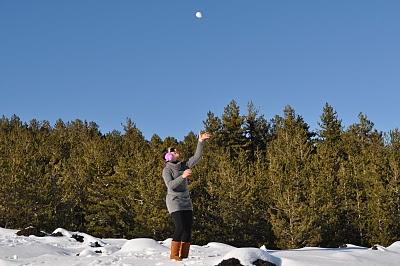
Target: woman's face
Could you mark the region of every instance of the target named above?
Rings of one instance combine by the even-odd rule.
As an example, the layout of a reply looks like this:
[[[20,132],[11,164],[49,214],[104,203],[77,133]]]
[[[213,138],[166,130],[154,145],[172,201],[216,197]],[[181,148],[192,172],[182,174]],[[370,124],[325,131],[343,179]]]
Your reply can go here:
[[[175,150],[170,153],[173,155],[173,161],[177,161],[179,159],[179,155],[180,155],[178,150],[175,149]]]

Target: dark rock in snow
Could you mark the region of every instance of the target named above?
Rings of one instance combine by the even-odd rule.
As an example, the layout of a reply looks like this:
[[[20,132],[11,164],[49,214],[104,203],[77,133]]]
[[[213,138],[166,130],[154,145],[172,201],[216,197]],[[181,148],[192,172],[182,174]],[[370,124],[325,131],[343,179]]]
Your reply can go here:
[[[60,232],[56,232],[58,233],[52,233],[51,236],[56,237],[60,237],[65,236]]]
[[[231,259],[224,260],[217,265],[215,266],[243,266],[238,259],[234,258],[229,258]],[[264,261],[264,260],[259,259],[255,261],[254,260],[253,265],[258,266],[275,266],[277,265],[268,261]]]
[[[31,226],[28,227],[21,230],[16,233],[19,236],[28,236],[33,235],[39,237],[43,237],[47,235],[48,234],[46,234],[38,229],[38,228]]]
[[[231,258],[229,259],[221,261],[218,265],[215,266],[243,266],[238,259],[234,258]]]
[[[102,251],[100,250],[95,250],[95,253],[102,253]]]
[[[93,243],[93,242],[90,243],[90,247],[102,247],[97,241]]]
[[[254,262],[253,261],[253,265],[260,266],[275,266],[277,265],[268,261],[264,261],[264,260],[259,259],[257,260]]]
[[[73,234],[72,237],[73,238],[77,241],[80,242],[84,242],[84,237],[80,235],[76,234]]]
[[[375,244],[373,247],[372,245],[372,250],[378,250],[378,248]]]

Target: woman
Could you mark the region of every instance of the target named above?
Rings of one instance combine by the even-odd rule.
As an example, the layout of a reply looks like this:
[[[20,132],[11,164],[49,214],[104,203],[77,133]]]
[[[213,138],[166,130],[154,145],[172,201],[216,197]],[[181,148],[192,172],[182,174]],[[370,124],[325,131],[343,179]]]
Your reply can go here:
[[[210,133],[200,133],[199,135],[197,147],[194,155],[187,161],[179,161],[179,153],[177,149],[171,147],[164,151],[163,157],[166,162],[163,172],[163,178],[167,188],[166,204],[168,211],[171,215],[175,228],[171,245],[170,259],[179,261],[188,257],[190,247],[192,231],[193,215],[193,208],[188,187],[188,179],[192,173],[191,168],[200,160],[203,149],[204,141],[210,138]]]

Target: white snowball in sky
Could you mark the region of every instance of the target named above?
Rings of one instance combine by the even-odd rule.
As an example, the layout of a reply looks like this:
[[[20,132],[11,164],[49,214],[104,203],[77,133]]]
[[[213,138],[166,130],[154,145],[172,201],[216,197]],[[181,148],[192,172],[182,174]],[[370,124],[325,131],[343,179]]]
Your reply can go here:
[[[202,18],[202,16],[203,16],[201,11],[197,11],[195,14],[196,17],[198,18]]]

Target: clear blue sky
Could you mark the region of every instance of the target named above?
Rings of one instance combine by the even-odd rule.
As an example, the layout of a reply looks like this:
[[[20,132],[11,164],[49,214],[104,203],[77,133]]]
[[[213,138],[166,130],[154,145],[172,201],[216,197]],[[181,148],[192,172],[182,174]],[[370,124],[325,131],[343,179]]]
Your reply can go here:
[[[181,139],[190,131],[196,132],[202,128],[208,110],[220,116],[225,106],[234,98],[245,114],[247,102],[252,101],[262,114],[268,119],[277,114],[281,115],[285,105],[291,105],[310,125],[312,129],[316,128],[325,102],[331,103],[345,127],[358,121],[358,112],[365,113],[378,130],[386,131],[400,127],[400,1],[394,0],[213,0],[100,0],[34,1],[0,0],[0,115],[10,116],[16,113],[24,122],[34,118],[54,122],[59,118],[65,121],[79,119],[96,122],[104,134],[114,129],[121,131],[127,117],[131,118],[148,140],[154,133],[162,137],[171,136]],[[198,20],[194,15],[197,10],[203,11],[204,18]]]

